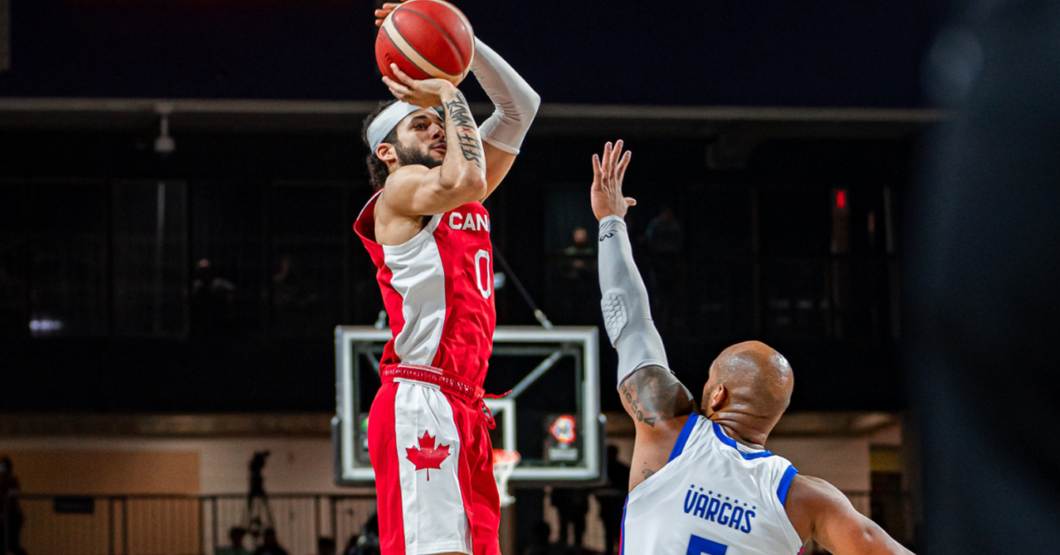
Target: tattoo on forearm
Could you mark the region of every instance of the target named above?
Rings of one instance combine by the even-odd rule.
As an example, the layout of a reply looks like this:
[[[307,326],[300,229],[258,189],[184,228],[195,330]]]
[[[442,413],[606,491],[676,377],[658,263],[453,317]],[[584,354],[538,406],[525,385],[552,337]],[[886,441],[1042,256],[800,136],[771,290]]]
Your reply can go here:
[[[464,96],[458,90],[457,97],[446,103],[447,118],[450,118],[456,130],[456,137],[461,153],[466,160],[475,164],[479,169],[483,169],[483,148],[480,140],[477,136],[477,128],[471,115]]]
[[[687,390],[666,368],[651,366],[638,370],[622,383],[620,391],[629,412],[636,421],[654,427],[657,421],[669,420],[692,413],[693,407]]]

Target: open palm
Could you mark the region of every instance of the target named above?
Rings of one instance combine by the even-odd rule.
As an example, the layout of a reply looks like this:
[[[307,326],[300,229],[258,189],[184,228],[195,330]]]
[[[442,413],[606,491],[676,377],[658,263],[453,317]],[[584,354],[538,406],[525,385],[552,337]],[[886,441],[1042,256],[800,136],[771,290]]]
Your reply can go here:
[[[598,220],[614,215],[624,219],[628,207],[636,205],[636,200],[632,198],[623,196],[622,187],[625,172],[631,158],[631,151],[622,152],[624,144],[623,140],[618,140],[613,147],[611,141],[606,144],[602,155],[593,155],[594,180],[591,189],[591,202],[594,214]]]

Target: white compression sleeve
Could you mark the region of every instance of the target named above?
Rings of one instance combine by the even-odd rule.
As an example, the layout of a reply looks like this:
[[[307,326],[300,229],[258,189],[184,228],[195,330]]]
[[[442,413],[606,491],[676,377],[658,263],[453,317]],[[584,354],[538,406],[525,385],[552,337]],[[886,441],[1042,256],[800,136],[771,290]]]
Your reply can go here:
[[[495,111],[480,127],[480,133],[483,140],[508,153],[517,154],[540,104],[540,97],[508,63],[480,40],[475,38],[475,54],[470,68],[482,87],[496,107]]]
[[[632,250],[625,222],[617,216],[609,216],[600,221],[599,232],[599,252],[598,256],[600,284],[603,297],[601,303],[607,333],[619,356],[618,371],[618,385],[636,370],[649,365],[655,365],[670,369],[662,340],[655,327],[651,317],[648,293],[632,256]]]

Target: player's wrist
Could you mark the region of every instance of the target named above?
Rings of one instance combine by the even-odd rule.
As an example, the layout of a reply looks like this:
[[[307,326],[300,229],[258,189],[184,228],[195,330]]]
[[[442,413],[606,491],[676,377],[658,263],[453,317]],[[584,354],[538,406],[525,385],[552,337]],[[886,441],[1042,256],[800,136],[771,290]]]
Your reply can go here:
[[[446,80],[439,80],[439,94],[446,94],[455,96],[455,95],[459,94],[459,90],[456,85]]]

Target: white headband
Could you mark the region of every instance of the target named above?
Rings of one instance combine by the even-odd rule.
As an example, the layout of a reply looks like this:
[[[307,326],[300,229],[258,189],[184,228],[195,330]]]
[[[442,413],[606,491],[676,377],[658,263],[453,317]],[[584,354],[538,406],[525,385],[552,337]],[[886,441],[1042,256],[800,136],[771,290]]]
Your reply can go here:
[[[377,148],[405,117],[414,112],[421,110],[422,108],[410,104],[403,101],[397,101],[386,108],[373,120],[368,129],[368,138],[373,154]],[[440,108],[435,108],[442,115]]]

